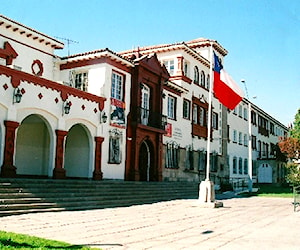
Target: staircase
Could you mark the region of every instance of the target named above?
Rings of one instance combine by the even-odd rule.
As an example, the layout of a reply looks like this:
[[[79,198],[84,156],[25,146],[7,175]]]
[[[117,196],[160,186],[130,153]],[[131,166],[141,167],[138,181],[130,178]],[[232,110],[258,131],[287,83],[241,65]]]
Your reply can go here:
[[[8,179],[0,178],[0,216],[13,215],[27,213],[55,211],[97,209],[127,206],[179,199],[196,199],[198,196],[198,183],[182,182],[131,182],[115,180],[91,181],[93,180],[65,180],[43,179]]]

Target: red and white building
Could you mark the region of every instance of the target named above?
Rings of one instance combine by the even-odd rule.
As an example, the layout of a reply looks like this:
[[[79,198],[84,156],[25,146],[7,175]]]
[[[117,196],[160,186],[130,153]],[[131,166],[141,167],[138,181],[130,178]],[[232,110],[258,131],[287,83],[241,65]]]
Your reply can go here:
[[[210,71],[211,44],[215,53],[223,60],[228,53],[217,41],[200,38],[187,42],[152,46],[116,53],[108,49],[99,50],[65,57],[55,56],[55,49],[62,49],[64,45],[59,41],[5,17],[0,15],[0,157],[2,177],[31,176],[65,178],[121,179],[139,181],[200,181],[205,178],[208,130],[207,126]],[[247,176],[247,146],[244,142],[247,132],[247,118],[241,118],[233,112],[229,112],[214,96],[212,102],[211,160],[210,176],[214,182],[220,182],[222,178],[243,178]],[[259,158],[259,152],[271,155],[270,145],[276,145],[279,136],[286,136],[287,128],[253,104],[257,115],[258,127],[253,126],[257,147],[253,149],[253,160],[268,160]],[[272,182],[280,181],[278,164],[268,162],[272,169]],[[241,104],[243,115],[248,102],[245,98]],[[261,161],[257,166],[258,171],[262,164],[267,164]],[[242,167],[238,165],[241,157]]]

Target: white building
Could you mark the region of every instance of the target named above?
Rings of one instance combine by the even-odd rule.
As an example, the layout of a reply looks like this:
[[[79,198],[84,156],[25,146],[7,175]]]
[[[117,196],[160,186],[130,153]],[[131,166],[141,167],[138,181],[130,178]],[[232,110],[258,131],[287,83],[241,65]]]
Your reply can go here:
[[[208,128],[208,99],[211,76],[212,49],[222,61],[228,52],[216,41],[201,38],[187,42],[152,46],[122,52],[118,54],[108,49],[93,51],[61,58],[55,55],[55,49],[62,49],[64,44],[48,36],[0,15],[0,157],[2,177],[29,176],[40,176],[58,178],[92,178],[98,180],[104,178],[136,180],[201,181],[206,177],[206,167]],[[248,137],[248,100],[244,99],[235,110],[230,112],[213,96],[212,105],[212,123],[210,161],[210,178],[215,182],[220,184],[224,181],[248,178]],[[258,107],[252,104],[252,141],[253,179],[259,182],[281,182],[283,177],[283,163],[277,161],[274,151],[279,136],[286,136],[287,128]]]

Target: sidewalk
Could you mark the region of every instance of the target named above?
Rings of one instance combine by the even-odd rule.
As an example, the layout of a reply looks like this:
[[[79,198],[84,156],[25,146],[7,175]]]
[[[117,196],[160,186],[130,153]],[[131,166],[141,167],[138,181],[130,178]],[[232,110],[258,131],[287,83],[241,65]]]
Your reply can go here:
[[[299,227],[300,223],[300,212],[293,212],[292,200],[287,198],[268,198],[252,197],[250,198],[236,198],[223,200],[224,207],[215,209],[209,208],[200,208],[196,200],[179,200],[121,208],[67,212],[55,212],[10,216],[0,218],[0,230],[10,231],[63,241],[73,244],[80,244],[107,249],[119,250],[128,249],[251,249],[300,249]]]

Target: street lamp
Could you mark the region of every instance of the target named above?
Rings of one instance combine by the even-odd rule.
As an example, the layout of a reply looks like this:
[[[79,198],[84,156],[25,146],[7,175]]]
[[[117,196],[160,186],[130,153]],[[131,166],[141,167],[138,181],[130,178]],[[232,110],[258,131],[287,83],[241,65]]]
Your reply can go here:
[[[22,94],[21,90],[19,88],[15,88],[14,90],[13,103],[19,103],[21,102]]]
[[[65,105],[64,106],[64,112],[65,114],[69,114],[71,107],[72,104],[71,101],[66,101]]]

